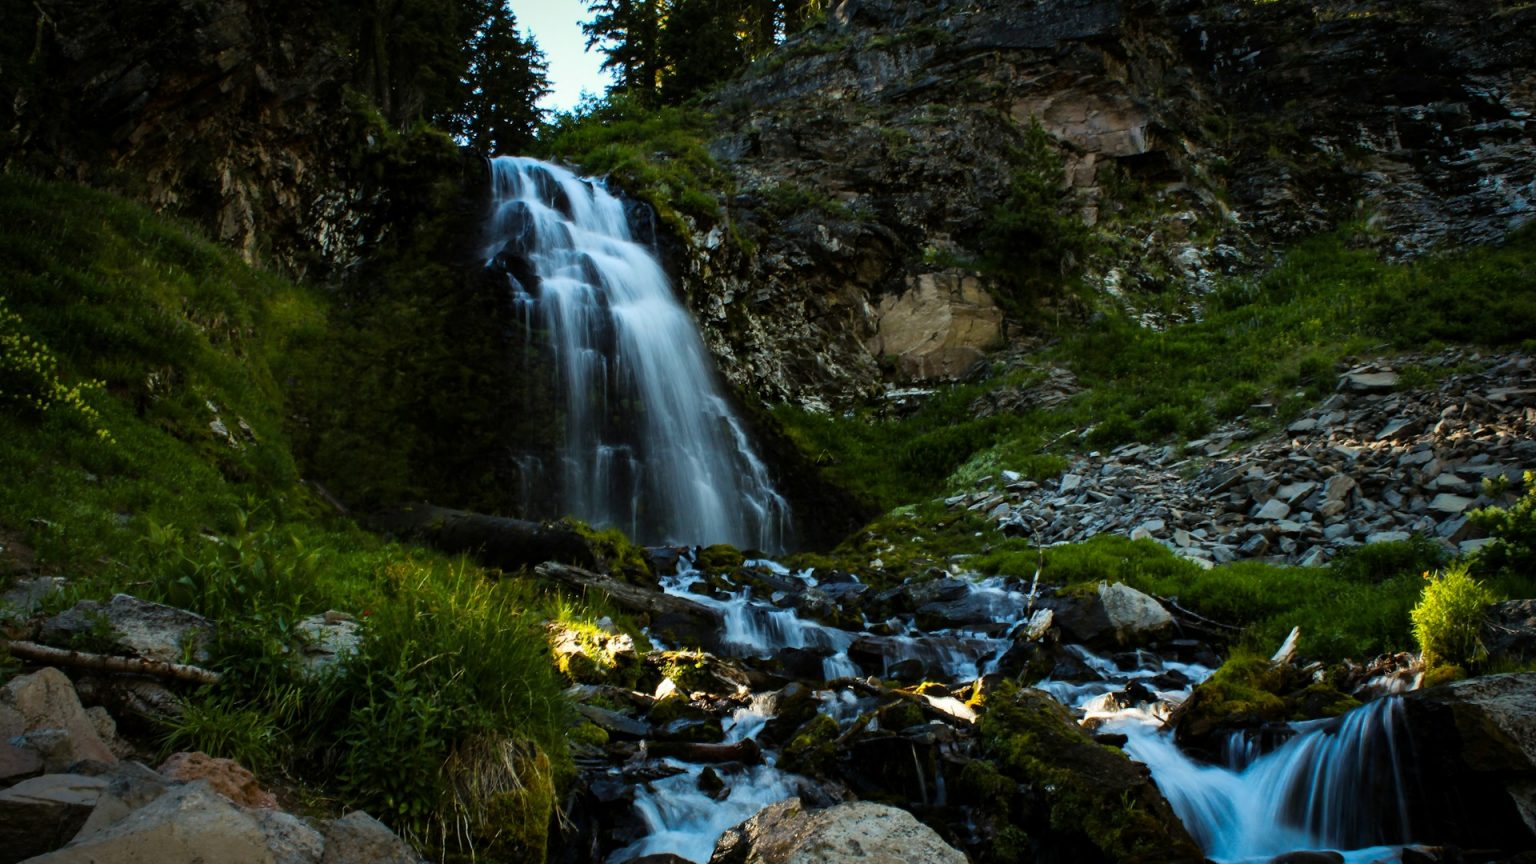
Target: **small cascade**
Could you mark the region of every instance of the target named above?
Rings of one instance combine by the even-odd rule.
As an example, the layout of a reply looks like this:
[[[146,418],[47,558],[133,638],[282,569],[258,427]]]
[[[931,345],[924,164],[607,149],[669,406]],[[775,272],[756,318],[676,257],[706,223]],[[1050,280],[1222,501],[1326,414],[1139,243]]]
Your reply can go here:
[[[1224,862],[1266,860],[1278,854],[1297,849],[1329,849],[1345,853],[1348,860],[1377,861],[1388,848],[1412,841],[1405,764],[1409,751],[1404,735],[1402,700],[1388,696],[1337,719],[1297,724],[1295,735],[1270,752],[1261,754],[1244,742],[1228,749],[1226,766],[1195,763],[1176,748],[1170,737],[1143,725],[1117,724],[1115,729],[1129,735],[1128,754],[1149,766],[1160,788],[1191,833],[1213,859]]]
[[[704,766],[665,759],[668,765],[680,769],[680,773],[647,784],[636,794],[636,809],[650,832],[643,839],[610,854],[608,862],[623,862],[650,855],[672,854],[696,862],[708,861],[718,839],[726,830],[750,817],[766,806],[797,794],[798,790],[794,777],[779,771],[770,764],[741,767],[728,785],[727,795],[718,799],[700,790],[698,782]],[[755,705],[737,710],[726,730],[725,743],[735,743],[756,735],[768,718]]]
[[[525,316],[526,335],[546,339],[553,358],[563,440],[559,463],[548,467],[560,495],[559,511],[536,515],[573,514],[598,526],[617,526],[641,542],[729,543],[745,548],[782,549],[790,513],[721,391],[702,340],[652,251],[633,240],[623,204],[597,183],[550,164],[526,158],[500,157],[493,160],[493,209],[484,256],[488,264],[499,259],[504,263],[514,303]]]

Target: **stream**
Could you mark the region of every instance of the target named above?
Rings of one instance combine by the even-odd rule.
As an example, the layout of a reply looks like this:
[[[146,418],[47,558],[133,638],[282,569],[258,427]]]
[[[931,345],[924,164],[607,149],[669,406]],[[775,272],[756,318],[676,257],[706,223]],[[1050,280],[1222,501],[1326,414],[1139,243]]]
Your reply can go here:
[[[1162,724],[1193,687],[1213,673],[1209,666],[1163,658],[1149,651],[1135,651],[1136,664],[1092,653],[1078,644],[1062,646],[1079,672],[1068,680],[1048,677],[1034,686],[1071,708],[1097,732],[1125,735],[1124,752],[1145,765],[1183,823],[1211,859],[1226,864],[1262,862],[1295,850],[1335,850],[1350,864],[1396,861],[1412,835],[1404,793],[1400,697],[1388,696],[1336,719],[1293,724],[1282,742],[1266,752],[1236,732],[1226,743],[1223,764],[1202,763],[1182,752]],[[646,855],[672,853],[690,861],[707,862],[720,834],[773,802],[798,794],[815,781],[778,770],[776,754],[769,749],[761,766],[716,766],[730,791],[718,800],[699,788],[704,766],[668,759],[663,764],[679,773],[643,785],[634,803],[650,834],[609,854],[608,863],[619,864]],[[786,649],[818,649],[823,655],[823,688],[815,691],[821,710],[845,730],[875,704],[848,681],[863,673],[847,654],[852,645],[873,635],[869,628],[855,633],[809,620],[744,586],[722,600],[696,590],[704,578],[685,557],[663,583],[667,591],[718,610],[724,619],[723,653],[763,661]],[[1038,613],[1021,587],[999,578],[963,580],[966,595],[953,602],[988,611],[986,622],[924,633],[901,617],[880,623],[893,650],[889,662],[921,657],[930,679],[957,686],[990,673]],[[760,693],[726,721],[726,744],[756,736],[770,718]],[[749,565],[812,589],[819,585],[812,571],[793,572],[771,561],[753,561]],[[925,788],[934,804],[943,804],[945,779],[939,771]],[[1118,695],[1139,684],[1152,699],[1127,706]],[[976,716],[953,698],[932,700],[960,716]]]

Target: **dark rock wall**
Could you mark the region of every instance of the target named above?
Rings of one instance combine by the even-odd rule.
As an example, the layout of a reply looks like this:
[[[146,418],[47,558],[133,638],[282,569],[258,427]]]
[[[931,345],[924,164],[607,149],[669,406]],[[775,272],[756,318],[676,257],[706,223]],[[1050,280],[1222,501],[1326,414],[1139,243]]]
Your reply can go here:
[[[5,12],[5,26],[24,32],[26,62],[6,70],[0,157],[4,164],[116,191],[205,225],[215,238],[236,248],[247,260],[267,262],[300,276],[318,264],[333,266],[352,262],[362,237],[358,214],[364,196],[348,176],[348,155],[358,150],[344,105],[345,62],[317,33],[313,4],[185,0],[139,0],[117,3],[94,0],[38,0]]]

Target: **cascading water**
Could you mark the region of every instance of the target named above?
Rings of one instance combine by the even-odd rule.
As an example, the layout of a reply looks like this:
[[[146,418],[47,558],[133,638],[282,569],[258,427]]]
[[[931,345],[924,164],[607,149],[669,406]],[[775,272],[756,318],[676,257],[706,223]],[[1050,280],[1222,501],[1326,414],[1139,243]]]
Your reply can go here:
[[[562,509],[594,524],[620,527],[642,543],[730,543],[744,548],[781,549],[788,524],[788,505],[775,489],[718,386],[703,342],[653,253],[633,239],[622,203],[595,181],[578,177],[563,168],[527,158],[499,157],[493,160],[493,208],[485,256],[488,264],[501,255],[516,261],[510,287],[531,328],[548,339],[560,394],[563,443],[557,474]]]
[[[1279,854],[1298,849],[1327,849],[1343,853],[1347,862],[1369,862],[1392,858],[1389,847],[1407,843],[1411,840],[1401,699],[1388,696],[1335,720],[1299,724],[1294,736],[1269,753],[1236,755],[1226,766],[1198,764],[1176,748],[1170,736],[1133,722],[1113,726],[1128,735],[1127,754],[1148,765],[1169,803],[1210,857],[1222,862],[1265,861]]]

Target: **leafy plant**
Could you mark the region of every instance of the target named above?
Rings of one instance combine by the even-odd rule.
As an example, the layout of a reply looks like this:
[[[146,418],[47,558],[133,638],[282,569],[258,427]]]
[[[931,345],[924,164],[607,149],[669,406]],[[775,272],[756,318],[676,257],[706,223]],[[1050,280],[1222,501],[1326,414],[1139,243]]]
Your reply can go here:
[[[1414,638],[1422,649],[1425,667],[1457,666],[1470,671],[1486,657],[1486,650],[1480,641],[1479,634],[1488,606],[1497,600],[1494,594],[1480,582],[1472,578],[1466,565],[1457,564],[1436,575],[1424,573],[1425,584],[1421,598],[1411,612]]]

